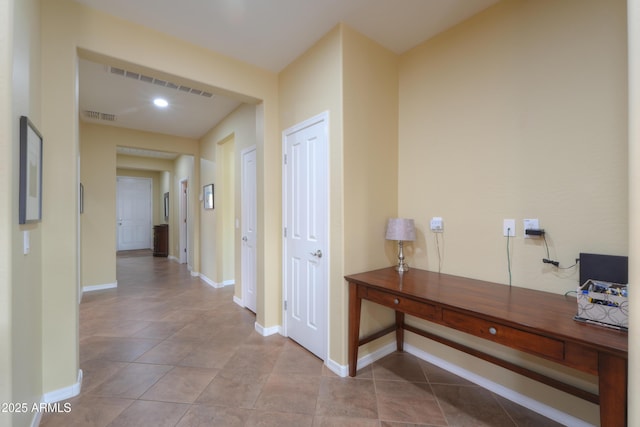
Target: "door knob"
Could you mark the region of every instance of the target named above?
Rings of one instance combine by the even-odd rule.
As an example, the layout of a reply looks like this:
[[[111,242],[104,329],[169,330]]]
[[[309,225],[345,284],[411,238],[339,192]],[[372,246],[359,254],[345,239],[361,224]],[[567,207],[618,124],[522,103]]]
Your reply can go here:
[[[313,252],[310,253],[311,255],[321,259],[323,254],[322,254],[321,250],[317,250],[315,253]]]
[[[242,239],[244,242],[247,242],[248,240],[247,236],[243,236]]]

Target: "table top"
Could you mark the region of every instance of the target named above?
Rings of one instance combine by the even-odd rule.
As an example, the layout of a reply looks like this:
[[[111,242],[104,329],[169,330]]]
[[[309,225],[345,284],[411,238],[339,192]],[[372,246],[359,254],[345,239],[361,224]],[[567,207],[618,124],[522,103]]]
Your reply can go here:
[[[427,271],[413,268],[401,274],[391,267],[345,276],[346,281],[386,291],[400,296],[407,296],[426,303],[436,303],[441,306],[464,311],[489,320],[493,320],[526,330],[576,343],[627,358],[628,349],[628,336],[627,332],[577,321],[573,319],[577,312],[576,296],[567,296],[531,289],[505,285],[473,279]]]

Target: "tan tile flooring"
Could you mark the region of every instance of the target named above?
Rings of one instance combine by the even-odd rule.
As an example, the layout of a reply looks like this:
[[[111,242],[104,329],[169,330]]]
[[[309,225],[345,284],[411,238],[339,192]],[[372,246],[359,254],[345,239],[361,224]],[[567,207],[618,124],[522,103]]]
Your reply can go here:
[[[324,367],[321,361],[292,341],[279,335],[263,337],[254,331],[255,315],[233,303],[233,288],[213,289],[188,273],[184,265],[148,256],[118,256],[118,288],[84,294],[80,309],[80,366],[84,373],[81,395],[71,399],[70,413],[44,414],[41,423],[42,427],[69,426],[225,426],[312,426],[316,427],[351,426],[374,427],[433,426],[554,426],[558,424],[406,353],[395,353],[359,371],[356,378],[341,378]]]

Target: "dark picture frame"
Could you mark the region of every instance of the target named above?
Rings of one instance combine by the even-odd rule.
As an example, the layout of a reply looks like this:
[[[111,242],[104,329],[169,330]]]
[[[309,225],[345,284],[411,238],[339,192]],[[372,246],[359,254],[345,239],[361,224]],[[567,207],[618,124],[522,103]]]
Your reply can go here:
[[[20,116],[20,149],[19,194],[19,223],[22,224],[40,222],[42,218],[42,176],[43,154],[43,137],[32,122],[25,116]]]
[[[167,221],[169,220],[169,192],[165,192],[164,195],[163,199],[164,201],[164,220]]]
[[[203,187],[203,201],[204,209],[214,209],[214,186],[213,184],[209,184],[204,186]]]

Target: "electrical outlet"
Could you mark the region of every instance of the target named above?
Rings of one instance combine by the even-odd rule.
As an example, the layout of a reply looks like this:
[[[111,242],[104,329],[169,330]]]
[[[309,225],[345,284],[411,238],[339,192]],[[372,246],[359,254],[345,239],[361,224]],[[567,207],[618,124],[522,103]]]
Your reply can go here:
[[[526,234],[526,230],[535,229],[539,229],[539,220],[537,219],[524,219],[523,222],[523,229],[524,237],[527,238],[534,238],[538,236],[528,235]]]
[[[431,231],[436,232],[443,232],[443,221],[442,217],[433,217],[430,222],[430,227]]]
[[[515,237],[515,219],[504,219],[503,222],[503,236]]]

